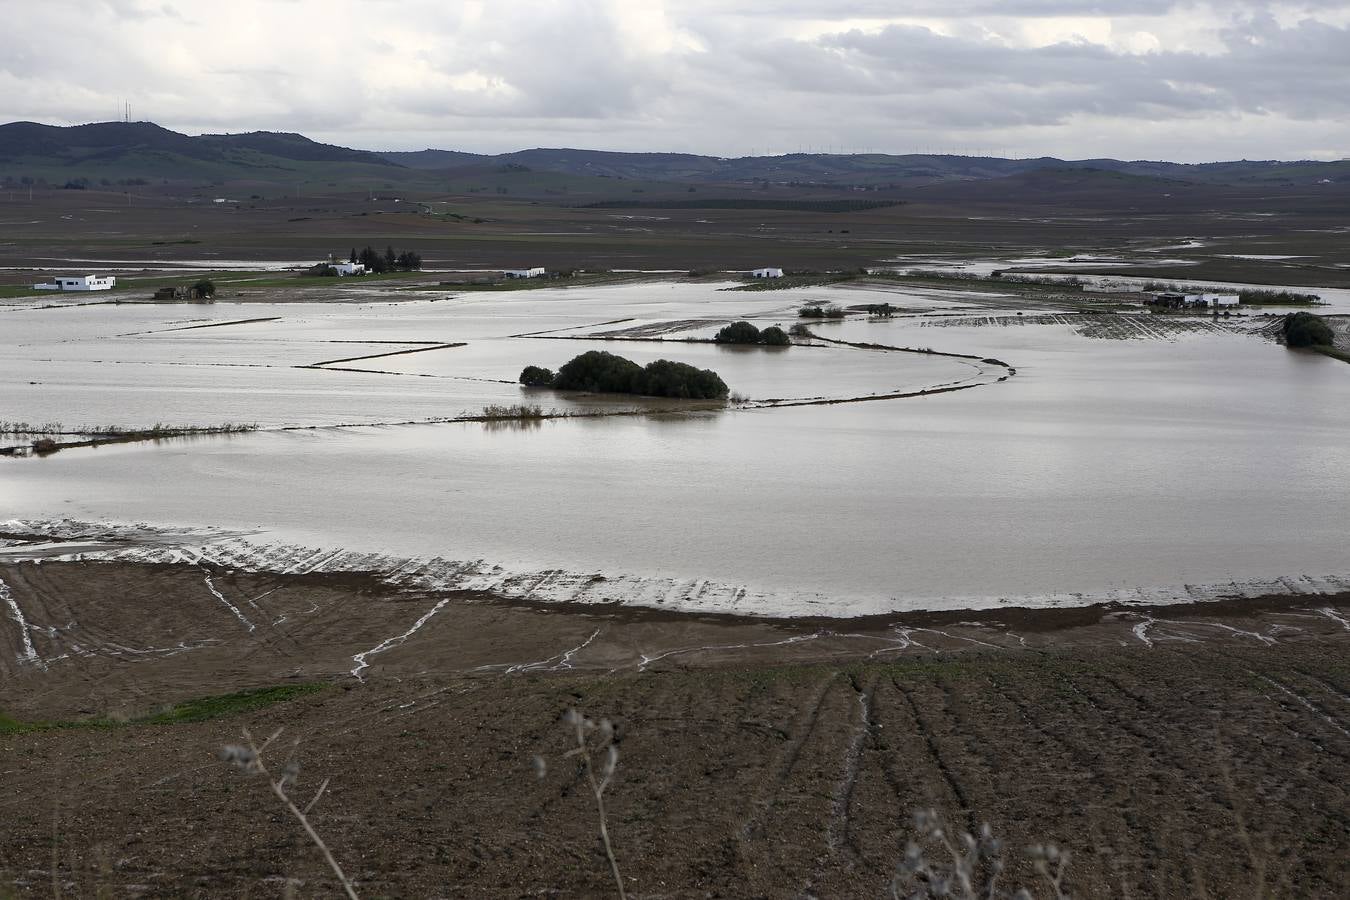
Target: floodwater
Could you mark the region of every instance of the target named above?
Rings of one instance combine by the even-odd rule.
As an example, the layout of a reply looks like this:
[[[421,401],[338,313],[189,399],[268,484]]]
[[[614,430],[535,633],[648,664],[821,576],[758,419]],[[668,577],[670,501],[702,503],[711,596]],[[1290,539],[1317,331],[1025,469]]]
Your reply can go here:
[[[1329,358],[1288,351],[1253,333],[1197,333],[1152,340],[1093,340],[1062,324],[934,327],[921,315],[818,326],[818,333],[840,339],[1005,359],[1018,373],[1002,382],[948,357],[827,346],[736,350],[701,344],[555,340],[538,332],[576,336],[672,323],[668,334],[702,333],[731,316],[786,323],[805,299],[897,303],[893,292],[871,300],[861,291],[719,292],[707,285],[631,285],[576,293],[557,289],[387,305],[87,308],[3,313],[1,419],[130,424],[154,408],[173,409],[160,421],[297,423],[406,422],[524,399],[559,408],[598,409],[596,400],[527,391],[510,382],[525,363],[553,365],[584,349],[603,348],[643,361],[662,356],[711,367],[751,399],[867,396],[968,381],[970,390],[894,400],[562,420],[509,428],[462,423],[326,428],[64,451],[44,459],[0,460],[0,519],[200,527],[247,534],[231,558],[244,565],[300,559],[324,548],[419,561],[425,581],[545,600],[614,601],[765,615],[858,615],[900,609],[1069,604],[1105,599],[1161,601],[1343,584],[1349,576],[1350,367]],[[401,350],[414,341],[466,345],[344,363],[367,372],[290,368],[331,359]],[[976,301],[929,292],[904,299],[949,313]],[[269,321],[172,332],[194,318]]]

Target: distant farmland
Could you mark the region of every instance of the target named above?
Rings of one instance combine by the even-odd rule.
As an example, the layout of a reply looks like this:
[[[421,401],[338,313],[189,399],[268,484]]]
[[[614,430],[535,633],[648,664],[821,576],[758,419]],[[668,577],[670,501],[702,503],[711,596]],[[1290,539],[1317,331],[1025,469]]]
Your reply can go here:
[[[834,213],[867,211],[903,205],[905,201],[895,200],[797,200],[745,198],[710,198],[704,199],[669,200],[624,200],[602,201],[585,205],[581,208],[600,209],[676,209],[765,210]]]

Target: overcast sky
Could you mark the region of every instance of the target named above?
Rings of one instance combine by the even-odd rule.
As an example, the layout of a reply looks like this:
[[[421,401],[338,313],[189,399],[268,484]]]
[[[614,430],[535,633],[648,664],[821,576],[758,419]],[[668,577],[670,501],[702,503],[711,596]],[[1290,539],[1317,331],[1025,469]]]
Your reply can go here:
[[[1169,2],[1165,0],[912,0],[538,0],[0,0],[0,119],[70,124],[119,118],[126,99],[133,116],[188,133],[259,130],[299,131],[318,140],[371,149],[439,148],[494,152],[540,146],[693,152],[727,156],[813,151],[947,152],[1163,159],[1350,158],[1350,2]]]

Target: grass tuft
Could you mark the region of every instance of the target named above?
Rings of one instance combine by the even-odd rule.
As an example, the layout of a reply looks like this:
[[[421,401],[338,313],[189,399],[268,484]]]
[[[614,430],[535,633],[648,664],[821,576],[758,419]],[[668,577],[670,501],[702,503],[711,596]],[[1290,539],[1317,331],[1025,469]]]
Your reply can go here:
[[[502,419],[540,419],[545,418],[545,414],[541,406],[536,404],[516,404],[512,405],[490,404],[482,407],[481,418],[493,420]]]
[[[328,687],[325,682],[306,683],[246,690],[223,695],[188,700],[147,715],[133,718],[111,715],[100,718],[62,721],[22,722],[0,712],[0,735],[14,735],[62,729],[89,728],[113,728],[127,726],[195,723],[250,712],[320,691]]]
[[[274,704],[288,701],[323,690],[327,685],[323,683],[304,683],[293,685],[278,686],[242,691],[224,695],[189,700],[152,715],[134,720],[134,724],[166,724],[199,722],[254,711]]]

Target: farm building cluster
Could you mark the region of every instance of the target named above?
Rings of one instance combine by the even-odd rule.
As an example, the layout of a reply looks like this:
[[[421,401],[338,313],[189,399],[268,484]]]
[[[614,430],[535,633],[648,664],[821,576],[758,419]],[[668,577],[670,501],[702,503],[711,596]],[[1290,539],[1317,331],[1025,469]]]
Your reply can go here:
[[[1178,309],[1193,308],[1210,308],[1217,309],[1227,307],[1237,307],[1240,303],[1240,297],[1235,294],[1185,294],[1177,292],[1154,293],[1146,302],[1157,307]]]

